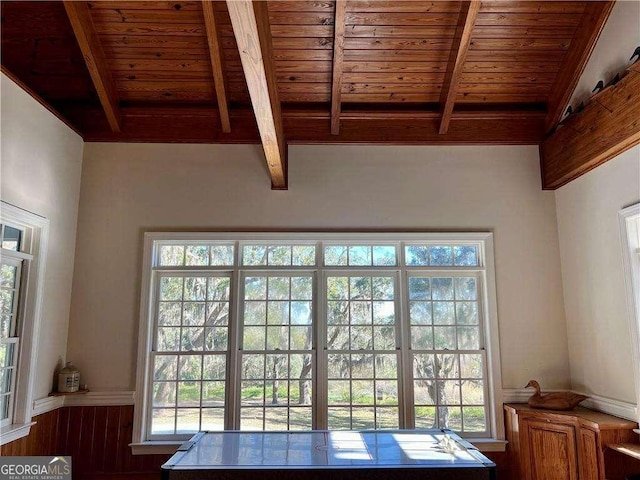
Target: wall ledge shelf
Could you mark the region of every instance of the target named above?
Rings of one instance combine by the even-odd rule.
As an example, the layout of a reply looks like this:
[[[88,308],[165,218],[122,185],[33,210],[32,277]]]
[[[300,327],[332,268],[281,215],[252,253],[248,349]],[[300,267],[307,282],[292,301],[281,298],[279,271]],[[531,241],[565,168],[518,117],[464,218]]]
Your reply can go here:
[[[50,396],[56,397],[67,396],[80,395],[89,393],[90,389],[81,389],[75,392],[53,392],[48,395]]]

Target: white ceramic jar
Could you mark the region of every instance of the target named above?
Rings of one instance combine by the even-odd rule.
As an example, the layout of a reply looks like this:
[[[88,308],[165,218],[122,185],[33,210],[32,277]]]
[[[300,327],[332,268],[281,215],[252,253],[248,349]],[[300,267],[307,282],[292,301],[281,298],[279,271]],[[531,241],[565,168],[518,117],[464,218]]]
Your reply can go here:
[[[80,374],[78,369],[71,362],[67,362],[65,367],[61,370],[58,376],[58,391],[62,393],[71,393],[79,391],[79,386]]]

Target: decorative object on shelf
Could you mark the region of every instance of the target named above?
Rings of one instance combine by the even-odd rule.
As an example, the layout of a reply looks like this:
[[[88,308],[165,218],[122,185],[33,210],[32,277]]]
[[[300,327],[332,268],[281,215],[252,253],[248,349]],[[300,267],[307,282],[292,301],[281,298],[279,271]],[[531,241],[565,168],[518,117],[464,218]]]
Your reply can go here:
[[[538,382],[532,379],[524,388],[534,387],[537,392],[528,399],[528,405],[533,408],[556,410],[572,410],[581,402],[589,397],[582,395],[569,392],[562,392],[550,393],[542,395],[541,392],[541,388]]]
[[[79,389],[80,374],[78,369],[71,362],[67,362],[65,367],[61,370],[58,376],[58,392],[63,393],[73,393],[78,391]]]

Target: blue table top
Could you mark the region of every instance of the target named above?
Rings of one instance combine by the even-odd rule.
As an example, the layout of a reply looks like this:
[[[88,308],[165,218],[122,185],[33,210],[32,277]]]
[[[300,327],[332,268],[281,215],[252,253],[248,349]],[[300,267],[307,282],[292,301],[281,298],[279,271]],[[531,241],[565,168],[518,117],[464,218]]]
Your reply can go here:
[[[288,432],[202,432],[197,434],[178,451],[162,468],[169,469],[219,469],[278,468],[334,468],[362,466],[372,468],[428,467],[476,468],[484,466],[491,467],[496,466],[474,447],[449,430],[399,430],[395,431],[322,431]]]

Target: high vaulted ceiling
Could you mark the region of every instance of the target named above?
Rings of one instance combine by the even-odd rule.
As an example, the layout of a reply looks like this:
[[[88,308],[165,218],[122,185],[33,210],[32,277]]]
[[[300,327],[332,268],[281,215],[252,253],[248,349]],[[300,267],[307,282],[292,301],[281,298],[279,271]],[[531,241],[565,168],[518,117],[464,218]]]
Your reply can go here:
[[[2,1],[2,70],[27,88],[89,141],[130,141],[263,143],[274,187],[286,185],[286,143],[324,143],[469,144],[473,143],[538,144],[559,121],[611,8],[612,2],[582,1],[435,1],[365,0],[252,2],[245,0],[213,1],[94,1],[88,2]]]

